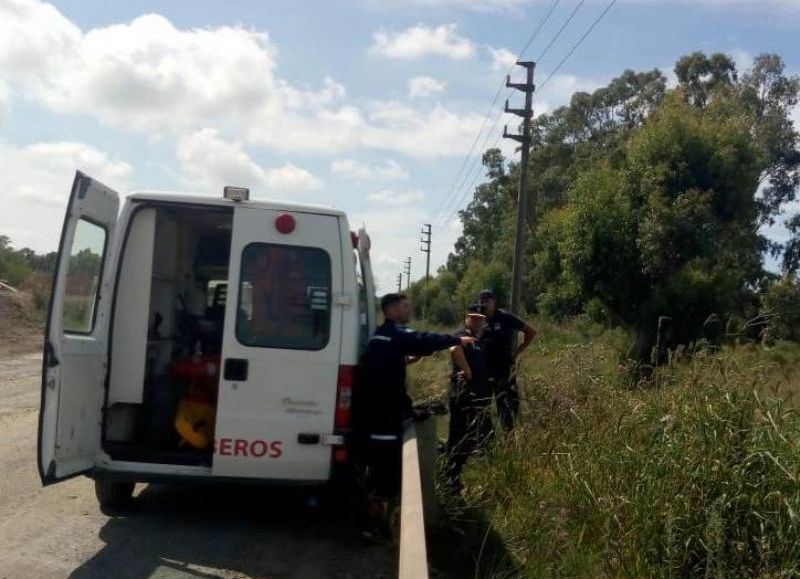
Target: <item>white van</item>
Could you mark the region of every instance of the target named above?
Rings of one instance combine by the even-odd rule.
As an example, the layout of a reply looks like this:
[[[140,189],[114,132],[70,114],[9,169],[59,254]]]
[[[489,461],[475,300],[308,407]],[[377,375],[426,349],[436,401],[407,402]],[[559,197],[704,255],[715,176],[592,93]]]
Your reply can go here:
[[[113,509],[130,499],[135,482],[220,480],[260,481],[302,485],[326,485],[349,459],[345,436],[350,426],[350,399],[354,371],[361,349],[375,326],[375,295],[369,259],[369,239],[364,231],[352,233],[345,215],[337,210],[273,202],[249,201],[247,189],[227,188],[222,198],[139,192],[128,197],[119,217],[119,194],[78,171],[74,180],[62,232],[46,332],[38,445],[40,477],[45,486],[82,473],[94,478],[100,506]]]

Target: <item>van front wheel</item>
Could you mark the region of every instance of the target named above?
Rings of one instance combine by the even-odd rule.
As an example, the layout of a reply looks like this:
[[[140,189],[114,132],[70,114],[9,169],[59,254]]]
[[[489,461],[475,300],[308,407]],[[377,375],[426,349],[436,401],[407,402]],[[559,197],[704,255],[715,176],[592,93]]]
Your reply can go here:
[[[124,482],[95,479],[95,490],[97,499],[102,513],[111,516],[118,515],[130,507],[132,499],[135,483],[131,482]]]

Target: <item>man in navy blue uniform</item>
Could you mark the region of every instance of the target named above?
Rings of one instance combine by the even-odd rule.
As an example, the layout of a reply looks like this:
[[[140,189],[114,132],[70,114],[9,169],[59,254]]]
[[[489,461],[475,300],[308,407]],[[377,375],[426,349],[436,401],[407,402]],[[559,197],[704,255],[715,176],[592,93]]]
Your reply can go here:
[[[489,382],[488,367],[483,343],[480,339],[485,329],[486,324],[485,309],[476,303],[468,307],[465,318],[464,327],[456,336],[472,336],[479,340],[470,346],[454,346],[450,348],[452,367],[450,378],[449,398],[448,463],[446,482],[451,491],[458,492],[461,487],[461,473],[470,456],[480,449],[491,436],[492,428],[489,410],[493,394]]]
[[[456,345],[466,346],[475,343],[475,338],[468,336],[458,336],[415,331],[405,326],[411,319],[412,310],[410,301],[405,294],[393,293],[384,296],[380,302],[385,319],[384,323],[378,327],[369,342],[362,361],[359,383],[354,394],[354,415],[357,441],[366,467],[366,487],[374,506],[376,501],[388,511],[388,501],[399,495],[403,423],[414,418],[411,400],[406,390],[406,366],[410,357],[425,356]]]
[[[486,289],[479,292],[478,301],[485,308],[487,323],[483,336],[489,371],[489,382],[493,389],[499,418],[504,430],[509,431],[513,429],[519,410],[519,395],[516,380],[516,361],[520,353],[526,349],[536,336],[536,330],[518,317],[497,307],[495,294],[492,290]],[[517,345],[518,335],[521,331],[524,335],[522,342]]]

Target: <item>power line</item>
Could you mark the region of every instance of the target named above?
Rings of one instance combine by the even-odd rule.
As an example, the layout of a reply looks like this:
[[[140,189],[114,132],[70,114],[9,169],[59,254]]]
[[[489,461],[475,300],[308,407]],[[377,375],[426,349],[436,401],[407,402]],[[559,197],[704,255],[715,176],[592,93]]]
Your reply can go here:
[[[451,217],[458,210],[459,202],[451,213],[451,203],[461,189],[469,181],[469,176],[474,173],[476,164],[479,168],[481,164],[476,156],[472,161],[472,167],[467,171],[457,187],[451,189],[445,197],[437,212],[435,223],[442,223],[448,221]],[[549,51],[587,0],[580,0],[573,9],[551,40],[540,54],[536,62],[540,62]],[[520,53],[520,57],[530,45],[535,37],[552,14],[559,2],[558,0],[551,5],[550,9],[532,37]],[[481,150],[486,150],[485,146],[503,114],[501,109],[495,117],[491,127],[486,134]],[[484,129],[489,119],[488,114],[483,125],[476,138],[458,174],[462,171],[467,160],[471,157],[474,146]],[[490,108],[490,112],[496,103],[498,96],[502,92],[503,84],[497,92]],[[449,214],[446,220],[442,221],[442,217]],[[513,64],[506,73],[508,75],[513,67]],[[455,182],[459,182],[457,177]]]
[[[485,116],[481,128],[476,135],[470,147],[469,151],[463,160],[450,187],[444,197],[442,202],[437,210],[437,214],[444,212],[450,198],[462,187],[472,170],[467,171],[465,178],[457,187],[462,173],[472,156],[477,143],[487,126],[493,110],[505,85],[501,82],[494,96]],[[559,4],[561,0],[554,0],[551,4],[549,9],[518,54],[517,59],[521,58],[524,53],[536,39],[544,26],[549,20],[551,16]],[[510,73],[514,66],[514,63],[507,68],[506,75]],[[491,131],[497,123],[496,119],[492,127]]]
[[[618,0],[611,0],[603,11],[595,20],[586,31],[573,46],[570,50],[562,59],[555,68],[546,78],[539,88],[539,92],[541,92],[551,79],[560,69],[563,65],[594,29],[610,10],[617,1]]]
[[[566,54],[538,88],[538,93],[542,90],[589,35],[606,15],[618,0],[611,0],[607,6]],[[480,175],[479,169],[468,188],[464,191],[455,207],[453,211],[447,213],[447,218],[443,220],[444,224],[448,221],[457,213],[458,209],[465,200],[469,193],[474,190],[474,187]],[[569,22],[574,16],[579,8],[584,4],[585,0],[582,0],[573,11],[557,33],[556,37],[560,34]],[[502,110],[496,117],[491,129],[487,134],[482,147],[483,151],[490,137],[489,136],[502,116]],[[499,135],[490,148],[494,148],[499,142],[503,135]],[[474,167],[467,172],[469,176],[474,173]],[[550,46],[549,44],[547,49],[543,52],[540,58],[546,53]]]
[[[536,60],[538,64],[549,51],[560,36],[572,20],[583,5],[586,0],[580,0],[571,13],[551,40]]]

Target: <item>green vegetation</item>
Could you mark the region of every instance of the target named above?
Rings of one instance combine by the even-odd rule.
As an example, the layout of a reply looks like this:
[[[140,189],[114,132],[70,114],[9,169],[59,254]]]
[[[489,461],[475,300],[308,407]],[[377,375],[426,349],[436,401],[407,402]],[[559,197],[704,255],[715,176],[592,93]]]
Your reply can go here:
[[[619,330],[606,330],[581,317],[562,325],[540,323],[541,337],[522,361],[523,416],[519,427],[512,435],[500,437],[486,453],[473,459],[465,473],[466,489],[462,497],[443,497],[447,517],[433,536],[433,564],[459,577],[791,577],[800,576],[800,418],[792,410],[800,398],[800,346],[781,341],[769,348],[748,344],[673,354],[669,362],[658,368],[645,388],[632,388],[621,364],[629,337]],[[415,394],[421,397],[443,393],[447,360],[441,356],[425,361],[413,371]]]
[[[675,66],[678,85],[670,90],[661,71],[626,72],[596,92],[574,94],[569,105],[535,119],[530,171],[528,234],[523,302],[527,311],[560,320],[583,312],[608,327],[623,327],[632,337],[627,356],[637,364],[648,363],[657,342],[662,351],[657,362],[664,362],[667,350],[720,336],[720,325],[736,332],[761,313],[773,325],[788,312],[759,308],[778,276],[764,269],[765,254],[782,255],[784,272],[794,280],[800,263],[798,238],[780,246],[759,234],[762,226],[788,217],[790,229],[800,235],[800,220],[784,213],[800,182],[800,137],[789,116],[800,95],[800,78],[786,76],[780,56],[767,54],[756,57],[750,70],[739,72],[727,55],[694,53],[680,59]],[[465,228],[445,268],[426,291],[419,282],[411,291],[419,307],[429,292],[431,321],[451,324],[482,285],[501,291],[509,286],[518,165],[507,164],[497,149],[484,154],[487,181],[476,188],[472,202],[459,214]]]

